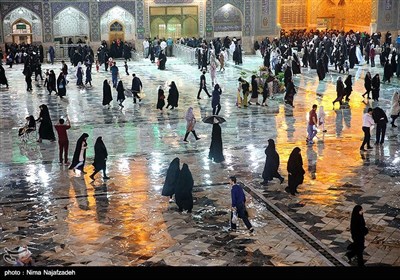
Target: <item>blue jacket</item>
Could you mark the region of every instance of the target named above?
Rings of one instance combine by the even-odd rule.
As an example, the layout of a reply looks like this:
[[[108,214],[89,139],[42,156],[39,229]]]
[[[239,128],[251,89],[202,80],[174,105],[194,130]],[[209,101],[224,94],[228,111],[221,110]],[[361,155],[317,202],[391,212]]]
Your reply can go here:
[[[246,200],[244,192],[242,188],[242,187],[237,184],[234,184],[231,189],[232,207],[237,207],[237,205],[244,205],[244,204]]]

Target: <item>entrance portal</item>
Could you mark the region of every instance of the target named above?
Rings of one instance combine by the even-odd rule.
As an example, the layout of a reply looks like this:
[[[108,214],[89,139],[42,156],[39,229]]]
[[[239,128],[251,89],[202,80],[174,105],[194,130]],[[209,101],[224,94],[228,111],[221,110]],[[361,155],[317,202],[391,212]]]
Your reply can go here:
[[[22,19],[18,19],[20,20],[15,21],[12,26],[12,35],[13,43],[20,44],[31,44],[32,42],[32,26],[26,21]]]
[[[182,37],[198,37],[198,6],[174,6],[172,7],[150,7],[150,17],[151,37],[166,38],[170,37],[174,39]]]
[[[119,38],[119,40],[124,42],[125,40],[125,34],[123,25],[120,22],[116,21],[110,25],[109,32],[109,42],[111,46],[112,41],[117,41]]]

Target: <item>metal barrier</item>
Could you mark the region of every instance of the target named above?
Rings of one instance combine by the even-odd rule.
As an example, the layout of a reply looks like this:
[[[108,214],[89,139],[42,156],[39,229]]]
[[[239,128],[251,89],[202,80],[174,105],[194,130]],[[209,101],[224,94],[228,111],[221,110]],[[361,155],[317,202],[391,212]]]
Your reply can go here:
[[[189,47],[185,45],[178,44],[174,44],[173,47],[173,53],[175,57],[179,59],[188,64],[197,64],[196,57],[196,48]]]
[[[54,47],[55,51],[55,57],[58,59],[69,60],[68,47],[73,47],[84,46],[84,44],[63,44],[55,43]]]

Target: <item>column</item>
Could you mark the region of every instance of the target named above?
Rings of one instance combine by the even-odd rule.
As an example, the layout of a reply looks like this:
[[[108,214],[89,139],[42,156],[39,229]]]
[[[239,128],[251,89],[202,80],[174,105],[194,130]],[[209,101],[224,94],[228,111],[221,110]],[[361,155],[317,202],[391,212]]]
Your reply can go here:
[[[92,2],[89,4],[90,24],[90,41],[95,42],[99,42],[101,41],[100,34],[100,20],[98,8],[98,3],[96,2]]]
[[[137,33],[137,38],[143,40],[145,36],[146,28],[144,20],[145,13],[144,8],[145,10],[145,1],[143,0],[137,0],[135,1],[136,5],[136,10],[135,8],[136,13]],[[138,46],[138,44],[135,45]]]
[[[377,30],[378,12],[378,0],[372,0],[371,7],[371,17],[370,30],[370,34],[372,34],[376,32]]]
[[[206,34],[206,38],[213,38],[213,17],[212,0],[207,0],[206,3],[206,29],[205,27]]]
[[[43,38],[44,42],[53,42],[52,22],[51,17],[51,7],[49,1],[50,0],[44,0],[43,3],[42,12],[43,10]]]
[[[199,11],[198,16],[199,26],[198,30],[199,34],[200,37],[204,38],[205,34],[205,22],[204,17],[205,13],[204,8],[204,4],[205,3],[201,2],[199,4]]]

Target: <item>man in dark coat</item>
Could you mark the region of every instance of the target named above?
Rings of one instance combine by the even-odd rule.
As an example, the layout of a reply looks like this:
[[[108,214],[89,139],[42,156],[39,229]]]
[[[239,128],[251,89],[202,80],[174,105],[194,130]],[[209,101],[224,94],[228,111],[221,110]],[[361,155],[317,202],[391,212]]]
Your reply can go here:
[[[191,173],[186,163],[184,163],[180,172],[175,190],[175,196],[176,204],[177,204],[179,208],[179,212],[182,212],[183,210],[187,210],[188,214],[192,212],[193,204],[193,199],[192,192],[194,184],[194,181]]]
[[[250,233],[253,233],[254,229],[248,219],[248,215],[245,204],[246,200],[244,192],[241,186],[237,184],[237,180],[235,176],[231,176],[230,178],[231,190],[231,198],[232,202],[231,205],[232,209],[231,216],[231,225],[230,230],[235,232],[236,228],[236,223],[232,222],[233,213],[236,212],[236,215],[243,220],[247,229],[248,229]]]
[[[141,81],[133,72],[132,76],[133,76],[131,89],[133,97],[133,103],[136,103],[136,99],[138,98],[140,103],[141,101],[141,100],[138,94],[142,91],[143,86]]]
[[[379,107],[375,107],[373,110],[372,117],[373,118],[375,123],[376,123],[376,140],[375,145],[383,144],[384,142],[386,129],[388,121],[388,119],[386,114],[383,109]]]
[[[197,99],[201,99],[200,94],[202,90],[204,90],[208,96],[208,97],[212,97],[211,96],[208,91],[207,89],[206,82],[206,76],[205,78],[206,71],[203,71],[201,76],[200,77],[200,87],[198,92]]]
[[[107,180],[111,178],[106,175],[106,163],[108,155],[108,153],[104,143],[101,136],[96,139],[96,142],[94,147],[95,153],[93,167],[94,165],[94,172],[89,176],[92,180],[92,182],[96,180],[95,179],[94,176],[101,170],[103,170],[103,179]]]

